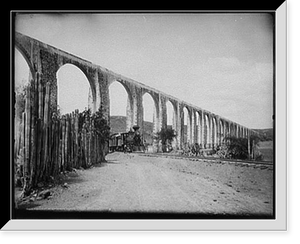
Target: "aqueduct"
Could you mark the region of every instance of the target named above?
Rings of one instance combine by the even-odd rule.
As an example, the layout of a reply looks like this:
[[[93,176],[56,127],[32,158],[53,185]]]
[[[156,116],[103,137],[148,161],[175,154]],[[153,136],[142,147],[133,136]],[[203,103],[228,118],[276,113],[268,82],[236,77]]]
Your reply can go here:
[[[233,135],[239,137],[249,137],[252,130],[241,125],[194,105],[188,103],[131,79],[115,73],[107,69],[80,58],[54,47],[22,34],[15,32],[15,47],[21,52],[28,64],[32,78],[36,79],[43,84],[50,83],[50,107],[57,107],[57,72],[59,68],[66,64],[72,64],[78,67],[85,75],[89,82],[91,94],[91,98],[89,102],[89,106],[94,113],[102,104],[104,114],[109,122],[110,109],[109,86],[114,82],[118,82],[123,85],[128,95],[126,114],[127,118],[127,130],[134,125],[138,125],[142,133],[144,128],[143,107],[143,95],[146,93],[150,94],[153,99],[155,106],[153,133],[167,126],[167,120],[166,105],[168,101],[172,104],[174,110],[173,129],[178,133],[174,143],[177,149],[182,148],[184,141],[184,109],[188,110],[187,129],[187,143],[199,143],[202,148],[214,148],[221,144],[223,138],[228,135]]]

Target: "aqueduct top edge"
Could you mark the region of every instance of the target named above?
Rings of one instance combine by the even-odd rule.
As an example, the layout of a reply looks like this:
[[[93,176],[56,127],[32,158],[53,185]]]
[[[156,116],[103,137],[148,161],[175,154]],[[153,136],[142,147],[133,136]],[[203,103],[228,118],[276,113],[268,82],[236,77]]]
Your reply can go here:
[[[19,33],[20,32],[15,32],[15,40],[18,40],[18,43],[26,42],[30,45],[34,44],[46,49],[51,53],[55,53],[59,55],[68,59],[73,60],[80,63],[80,64],[96,70],[99,70],[109,75],[111,79],[120,80],[125,80],[133,84],[134,86],[145,89],[158,94],[185,106],[189,107],[196,111],[205,113],[227,122],[235,124],[242,127],[247,128],[246,127],[226,118],[209,111],[180,99],[151,87],[142,83],[132,79],[124,76],[101,66],[93,63],[80,57],[74,55],[55,47],[23,34]]]

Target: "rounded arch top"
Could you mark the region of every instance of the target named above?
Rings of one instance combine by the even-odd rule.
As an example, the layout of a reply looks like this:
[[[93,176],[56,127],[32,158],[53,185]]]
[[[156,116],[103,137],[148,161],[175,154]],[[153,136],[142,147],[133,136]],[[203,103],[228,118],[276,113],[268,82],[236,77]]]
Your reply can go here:
[[[89,77],[77,66],[70,63],[66,63],[62,65],[57,69],[56,74],[58,92],[59,92],[57,97],[59,105],[64,109],[64,112],[69,112],[75,109],[82,110],[86,108],[91,108],[93,112],[95,110],[94,103],[96,99],[95,88],[94,90],[93,82],[89,80]],[[70,99],[66,98],[71,95]]]
[[[158,116],[159,112],[159,94],[155,93],[150,90],[144,89],[142,89],[141,93],[141,97],[143,97],[147,94],[151,97],[154,103],[156,116]]]
[[[145,94],[149,94],[152,98],[155,104],[158,105],[159,98],[159,94],[158,94],[153,91],[146,89],[142,88],[141,90],[141,94],[142,98]]]
[[[133,96],[130,86],[127,81],[120,79],[111,79],[108,83],[108,89],[112,84],[116,83],[119,83],[126,91],[131,102],[132,102]]]
[[[17,49],[23,57],[25,60],[29,68],[29,70],[32,78],[33,77],[35,76],[35,72],[36,72],[32,64],[32,62],[30,56],[24,47],[17,42],[15,42],[15,49]]]

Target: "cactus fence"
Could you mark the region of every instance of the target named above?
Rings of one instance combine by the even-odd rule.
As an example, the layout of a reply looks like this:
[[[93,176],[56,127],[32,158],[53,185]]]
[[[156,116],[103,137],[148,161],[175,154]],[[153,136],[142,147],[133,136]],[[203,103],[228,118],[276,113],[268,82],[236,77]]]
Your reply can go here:
[[[95,131],[89,118],[82,118],[80,113],[76,110],[70,114],[58,116],[56,109],[51,109],[50,102],[50,95],[49,83],[43,85],[36,81],[32,80],[26,88],[25,103],[25,110],[22,114],[20,121],[17,125],[15,133],[14,158],[15,160],[15,176],[21,180],[25,194],[42,181],[46,181],[63,171],[81,167],[88,167],[93,164],[105,160],[105,143]]]

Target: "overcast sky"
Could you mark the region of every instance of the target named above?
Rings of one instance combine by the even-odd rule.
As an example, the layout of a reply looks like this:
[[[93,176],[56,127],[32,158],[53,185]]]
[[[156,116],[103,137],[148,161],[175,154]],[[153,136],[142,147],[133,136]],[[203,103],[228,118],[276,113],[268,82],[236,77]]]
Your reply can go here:
[[[34,38],[68,52],[125,76],[145,84],[190,103],[251,128],[272,128],[273,98],[273,18],[267,14],[200,14],[54,14],[17,15],[16,24],[16,31]],[[124,114],[125,103],[120,104],[117,99],[112,99],[114,113]],[[83,85],[75,83],[70,87],[79,97],[87,93]],[[68,72],[61,74],[76,79],[76,71],[68,75]],[[68,93],[60,94],[60,99],[67,97]],[[114,85],[116,90],[124,88]],[[61,91],[64,84],[59,83]],[[66,110],[69,105],[65,104]]]

